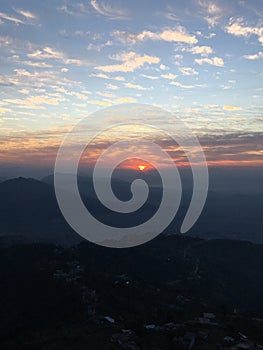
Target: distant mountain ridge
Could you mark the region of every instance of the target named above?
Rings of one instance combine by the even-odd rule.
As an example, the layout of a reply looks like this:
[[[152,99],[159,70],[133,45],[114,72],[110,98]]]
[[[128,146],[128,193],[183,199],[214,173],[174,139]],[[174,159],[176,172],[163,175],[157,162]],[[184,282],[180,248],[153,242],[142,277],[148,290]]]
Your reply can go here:
[[[54,243],[66,243],[67,240],[72,243],[76,240],[76,236],[80,240],[78,236],[69,229],[62,216],[58,207],[53,187],[41,181],[30,178],[20,177],[4,181],[0,185],[0,221],[1,219],[0,235],[17,235],[22,236],[33,241],[50,241]]]
[[[53,185],[53,177],[50,176],[43,181],[20,177],[0,182],[0,236],[6,235],[23,236],[34,241],[57,243],[65,245],[70,245],[83,240],[68,225],[62,215],[58,206]],[[263,243],[263,218],[262,214],[263,196],[255,193],[249,194],[240,193],[232,194],[210,191],[203,212],[197,222],[187,235],[211,239],[216,238],[247,240],[254,242]],[[135,226],[144,222],[156,212],[161,196],[161,189],[155,186],[151,188],[149,200],[140,210],[131,214],[120,214],[112,212],[103,206],[96,197],[92,183],[92,177],[80,176],[78,180],[81,195],[84,202],[92,214],[100,220],[113,227],[126,227]],[[170,234],[179,233],[180,225],[188,208],[191,195],[191,191],[184,191],[180,208],[175,219],[163,233]],[[115,193],[122,201],[130,198],[130,183],[119,179],[115,178],[112,185]]]

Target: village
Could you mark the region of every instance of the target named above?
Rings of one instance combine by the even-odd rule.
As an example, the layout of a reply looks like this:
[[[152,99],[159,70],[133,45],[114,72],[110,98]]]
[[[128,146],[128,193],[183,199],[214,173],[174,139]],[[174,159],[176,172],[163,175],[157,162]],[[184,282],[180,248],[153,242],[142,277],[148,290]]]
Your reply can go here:
[[[137,350],[144,349],[153,349],[164,350],[168,349],[185,350],[197,349],[240,350],[262,350],[263,346],[251,339],[239,329],[235,328],[242,318],[237,309],[231,314],[227,314],[222,316],[208,310],[198,314],[194,317],[187,319],[188,311],[187,304],[193,304],[191,298],[179,294],[176,297],[176,305],[168,305],[174,312],[185,313],[181,321],[177,318],[174,322],[172,320],[164,323],[156,321],[134,326],[134,329],[125,327],[130,321],[119,312],[107,313],[108,309],[101,300],[100,295],[96,290],[86,285],[85,280],[85,266],[76,260],[67,263],[64,268],[56,269],[53,273],[53,278],[67,285],[73,285],[78,288],[81,294],[84,312],[86,316],[87,324],[92,324],[97,326],[99,330],[106,330],[109,335],[108,341],[115,345],[117,349]],[[125,274],[111,276],[113,288],[124,288],[128,289],[137,284],[132,278]],[[263,319],[253,318],[252,323],[262,330]]]

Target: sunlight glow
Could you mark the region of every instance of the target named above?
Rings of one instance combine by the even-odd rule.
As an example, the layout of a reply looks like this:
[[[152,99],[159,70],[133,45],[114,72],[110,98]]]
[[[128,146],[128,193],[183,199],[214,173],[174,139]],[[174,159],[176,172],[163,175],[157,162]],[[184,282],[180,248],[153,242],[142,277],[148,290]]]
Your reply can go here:
[[[146,165],[138,165],[137,167],[140,171],[144,171],[147,167]]]

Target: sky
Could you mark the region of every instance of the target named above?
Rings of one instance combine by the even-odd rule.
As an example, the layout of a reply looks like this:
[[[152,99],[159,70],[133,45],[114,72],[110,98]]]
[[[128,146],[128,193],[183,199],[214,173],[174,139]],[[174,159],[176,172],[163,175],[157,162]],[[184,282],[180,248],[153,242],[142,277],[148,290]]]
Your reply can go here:
[[[59,146],[65,134],[82,118],[89,115],[94,126],[98,121],[92,119],[92,113],[106,107],[126,103],[142,103],[159,107],[180,117],[199,138],[210,166],[263,166],[263,5],[262,0],[217,0],[158,1],[140,0],[104,1],[98,0],[80,1],[48,0],[43,2],[30,0],[11,1],[0,1],[0,87],[0,168],[4,174],[10,169],[29,167],[43,168],[52,166]],[[163,117],[162,121],[165,126],[170,122]]]

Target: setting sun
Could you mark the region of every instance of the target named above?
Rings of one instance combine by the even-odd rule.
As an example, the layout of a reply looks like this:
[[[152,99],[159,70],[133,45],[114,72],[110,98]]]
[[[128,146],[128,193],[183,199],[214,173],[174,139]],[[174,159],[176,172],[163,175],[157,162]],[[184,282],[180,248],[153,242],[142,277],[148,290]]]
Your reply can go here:
[[[147,167],[146,165],[138,165],[137,167],[140,171],[144,171]]]

